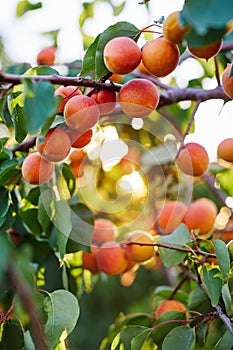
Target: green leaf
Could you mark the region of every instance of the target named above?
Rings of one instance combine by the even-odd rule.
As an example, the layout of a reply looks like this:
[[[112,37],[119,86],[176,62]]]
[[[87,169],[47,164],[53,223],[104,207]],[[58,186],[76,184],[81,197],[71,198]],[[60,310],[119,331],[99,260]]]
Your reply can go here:
[[[211,309],[210,299],[208,297],[200,287],[198,284],[191,292],[189,295],[188,309],[193,310],[195,310],[202,313],[208,313]]]
[[[165,338],[162,346],[162,350],[177,350],[177,344],[181,350],[189,350],[194,349],[195,345],[195,330],[186,326],[179,326],[169,332]]]
[[[224,303],[227,315],[229,316],[233,315],[233,308],[232,299],[230,291],[228,284],[224,284],[222,288],[222,296]]]
[[[145,327],[139,326],[129,326],[125,328],[119,333],[120,335],[120,340],[119,338],[120,344],[123,344],[124,348],[122,349],[127,350],[134,350],[139,349],[137,345],[138,344],[140,344],[140,338],[142,341],[143,337],[144,339],[143,343],[145,341],[148,335],[151,330]],[[132,342],[134,338],[142,334],[143,333],[142,337],[139,337],[137,343],[137,339],[134,343],[135,348],[132,347]],[[110,348],[113,350],[118,349],[114,346]],[[118,343],[115,344],[118,345]],[[145,335],[145,339],[144,337]]]
[[[0,217],[5,216],[8,210],[10,203],[10,196],[9,192],[5,187],[1,186],[0,187],[0,204],[1,202],[0,209]]]
[[[68,238],[72,229],[71,213],[71,209],[68,203],[64,201],[55,201],[55,213],[54,222],[56,227],[60,232]]]
[[[186,226],[182,223],[177,229],[170,234],[168,235],[160,236],[159,242],[169,245],[173,247],[182,248],[189,242],[191,242],[191,238],[190,233]],[[168,267],[176,265],[183,261],[187,254],[187,252],[184,252],[176,250],[165,248],[159,248],[159,253],[164,265]]]
[[[139,33],[139,29],[129,22],[123,21],[110,26],[103,32],[101,34],[98,41],[98,44],[95,56],[95,63],[96,79],[98,80],[104,76],[109,73],[109,71],[106,67],[104,63],[103,54],[104,48],[107,43],[107,42],[116,37],[122,36],[126,36],[135,39]]]
[[[24,111],[24,109],[17,104],[13,110],[12,117],[13,115],[13,120],[15,136],[16,141],[20,143],[21,142],[24,140],[27,134],[26,121],[26,117]]]
[[[2,281],[4,277],[5,269],[8,263],[11,259],[10,253],[12,246],[11,246],[9,241],[5,232],[4,232],[0,234],[0,245],[1,249],[0,260],[0,290],[3,286],[2,285]],[[4,292],[6,288],[5,284],[5,280],[4,282]]]
[[[90,246],[89,245],[91,244],[93,231],[94,229],[94,216],[92,211],[84,204],[80,202],[74,205],[71,205],[72,214],[72,223],[73,228],[71,236],[72,240],[73,240],[84,245]]]
[[[92,43],[87,49],[83,60],[82,67],[80,75],[82,75],[84,76],[90,73],[96,72],[95,71],[95,60],[96,52],[98,44],[100,38],[100,34],[99,34]]]
[[[61,167],[62,174],[67,184],[68,189],[71,196],[73,195],[76,188],[76,180],[71,169],[69,165],[65,163],[63,163],[62,162]]]
[[[213,350],[231,350],[233,346],[233,337],[231,333],[230,333],[228,329],[223,336],[220,339],[215,346]]]
[[[131,350],[141,350],[143,345],[147,339],[150,333],[151,333],[151,329],[146,329],[143,331],[135,337],[132,339],[131,344]]]
[[[219,277],[220,273],[218,269],[217,268],[207,269],[207,268],[204,264],[203,269],[203,281],[206,288],[208,292],[211,302],[212,306],[214,307],[218,304],[222,289],[222,279]]]
[[[54,94],[54,88],[50,82],[42,81],[37,82],[39,83],[34,83],[29,79],[23,79],[24,88],[25,94],[24,111],[25,115],[25,120],[26,124],[29,134],[35,134],[39,132],[48,119],[55,117],[57,108],[56,100]]]
[[[232,19],[233,7],[233,2],[230,0],[222,0],[221,2],[214,0],[208,0],[208,11],[206,11],[206,3],[201,0],[186,0],[184,6],[183,11],[183,15],[188,24],[195,29],[197,33],[201,35],[206,34],[208,28],[221,28],[225,27],[226,22]]]
[[[22,158],[17,158],[19,159],[7,160],[3,161],[0,167],[0,185],[4,185],[6,186],[12,184],[17,183],[21,176],[21,172],[20,165],[21,164],[23,160]]]
[[[208,30],[205,35],[200,35],[194,30],[193,29],[187,32],[186,39],[190,47],[194,47],[192,48],[199,47],[197,48],[205,46],[209,44],[217,42],[222,39],[223,36],[225,31],[225,27],[221,28],[212,28],[208,29]]]
[[[114,6],[111,2],[112,9],[113,7],[113,12],[114,16],[118,16],[124,9],[126,4],[126,1],[123,1],[122,3],[117,6]]]
[[[34,3],[36,4],[32,4],[28,1],[26,0],[22,0],[18,2],[16,10],[16,15],[18,18],[23,16],[26,12],[37,9],[42,8],[42,3],[40,2]]]
[[[56,231],[57,243],[59,252],[60,254],[61,259],[63,259],[66,252],[66,245],[68,240],[68,236],[64,235],[61,231],[57,230]]]
[[[56,290],[48,295],[44,300],[44,308],[48,316],[47,321],[44,328],[45,330],[45,335],[51,349],[53,349],[71,333],[75,326],[78,320],[80,311],[78,301],[74,295],[68,291],[64,290]]]
[[[224,241],[217,239],[213,241],[213,243],[216,255],[221,272],[223,276],[223,279],[226,280],[228,276],[230,269],[230,259],[229,252]]]
[[[25,350],[36,350],[36,349],[34,344],[29,330],[27,330],[24,334],[24,342]]]
[[[3,349],[11,349],[18,350],[22,349],[23,345],[24,345],[22,328],[18,321],[15,318],[4,323],[3,330],[1,337],[0,348]]]

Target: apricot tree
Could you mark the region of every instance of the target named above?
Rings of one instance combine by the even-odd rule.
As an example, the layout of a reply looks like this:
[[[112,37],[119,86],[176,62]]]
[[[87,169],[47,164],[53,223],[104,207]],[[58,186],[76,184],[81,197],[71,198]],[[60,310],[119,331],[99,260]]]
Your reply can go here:
[[[80,299],[84,293],[92,294],[97,286],[102,284],[106,290],[106,281],[117,281],[112,296],[124,287],[130,298],[134,296],[131,288],[139,284],[140,275],[149,271],[153,282],[153,291],[143,290],[150,309],[126,312],[119,309],[101,340],[94,344],[86,338],[82,348],[98,347],[102,350],[134,350],[177,349],[177,342],[180,349],[230,350],[233,346],[233,260],[232,219],[233,137],[232,130],[216,148],[215,159],[210,158],[204,145],[188,140],[195,128],[195,120],[198,110],[205,101],[222,100],[222,108],[232,104],[233,3],[229,0],[209,2],[207,13],[205,1],[197,0],[185,0],[182,9],[140,28],[129,22],[117,21],[97,35],[88,45],[84,34],[83,59],[64,64],[66,74],[59,72],[60,62],[56,62],[57,40],[37,54],[36,65],[25,64],[2,65],[0,73],[0,195],[0,304],[0,349],[79,349]],[[202,75],[181,88],[177,81],[177,72],[188,59],[202,69]],[[83,4],[83,12],[80,16],[81,32],[85,21],[94,10],[95,1]],[[40,7],[41,3],[32,5],[27,1],[20,1],[17,8],[20,15]],[[118,7],[108,0],[117,15],[123,10],[125,2]],[[204,82],[208,77],[216,86],[206,90]],[[94,307],[108,299],[105,292]],[[149,0],[134,5],[150,7]],[[97,325],[92,324],[88,330],[87,337]],[[188,108],[181,105],[183,101],[188,102]],[[113,297],[111,306],[118,306]]]

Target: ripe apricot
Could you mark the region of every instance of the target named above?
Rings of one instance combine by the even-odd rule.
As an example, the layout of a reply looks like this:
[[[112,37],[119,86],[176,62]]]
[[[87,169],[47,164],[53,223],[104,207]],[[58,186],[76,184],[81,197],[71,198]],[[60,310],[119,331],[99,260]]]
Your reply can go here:
[[[203,175],[206,170],[208,169],[209,161],[209,157],[205,147],[204,147],[198,143],[192,142],[185,144],[185,147],[180,150],[176,159],[176,164],[184,174],[190,175],[196,177],[194,176],[199,176]]]
[[[228,162],[233,162],[233,138],[227,138],[220,142],[217,148],[217,154],[218,158],[220,158]]]
[[[97,259],[96,258],[98,251],[99,247],[97,245],[93,244],[91,244],[91,248],[90,246],[91,251],[90,253],[83,251],[82,254],[82,258],[83,268],[87,269],[88,270],[94,274],[97,274],[99,271],[97,263]]]
[[[33,184],[43,184],[49,181],[51,178],[53,174],[54,170],[54,164],[43,158],[39,152],[36,152],[29,154],[24,160],[22,164],[22,175],[23,177],[28,183]]]
[[[222,46],[222,40],[218,40],[220,41],[216,42],[200,47],[190,47],[192,46],[188,45],[188,50],[195,56],[202,59],[206,59],[207,60],[216,55],[217,55],[220,50]]]
[[[82,94],[78,87],[76,86],[64,86],[62,85],[57,88],[54,93],[55,96],[61,96],[63,100],[61,102],[59,106],[58,112],[63,112],[64,110],[65,105],[70,98],[76,95],[80,95]]]
[[[232,33],[233,27],[233,20],[229,20],[226,24],[224,35],[226,35],[230,33],[231,31]]]
[[[94,229],[92,238],[92,242],[98,245],[100,245],[107,241],[114,241],[116,237],[117,231],[117,229],[114,223],[110,220],[102,218],[96,218],[94,222]]]
[[[186,310],[184,304],[179,301],[175,300],[166,300],[162,302],[161,302],[157,308],[155,312],[155,316],[157,320],[162,314],[166,312],[173,311],[185,312]]]
[[[95,91],[89,96],[94,99],[98,105],[100,110],[100,114],[103,115],[109,114],[113,112],[115,108],[116,104],[116,94],[114,91],[102,90],[98,90],[100,91]]]
[[[120,274],[124,271],[126,267],[128,262],[123,249],[121,245],[118,242],[114,241],[108,241],[103,243],[100,247],[98,251],[97,258],[97,264],[100,271],[105,273],[109,275],[116,275]]]
[[[81,163],[83,160],[87,155],[83,150],[75,149],[76,150],[72,150],[71,154],[70,152],[69,158],[70,162],[75,163]]]
[[[160,227],[164,232],[165,233],[170,233],[176,229],[181,223],[184,216],[187,210],[187,208],[186,204],[180,201],[173,200],[166,202],[162,209],[159,215],[157,222]]]
[[[225,93],[232,99],[233,99],[233,76],[229,76],[231,68],[231,65],[232,64],[228,63],[222,75],[222,86]]]
[[[144,65],[148,70],[151,74],[157,77],[163,77],[167,75],[173,71],[177,67],[179,60],[179,56],[180,56],[178,47],[163,37],[160,37],[149,41],[143,46],[142,51],[142,60]]]
[[[175,11],[168,15],[165,19],[163,23],[163,34],[166,39],[175,44],[179,44],[182,43],[184,35],[189,29],[189,26],[182,27],[182,26],[179,21],[179,17],[180,11]]]
[[[198,236],[209,234],[213,228],[215,223],[215,221],[217,214],[217,208],[214,202],[211,200],[207,198],[203,197],[198,199],[194,201],[189,205],[186,213],[182,221],[187,226],[189,230],[198,230]]]
[[[93,134],[93,130],[91,129],[84,131],[83,132],[78,130],[72,129],[68,129],[67,132],[68,136],[69,135],[71,143],[71,146],[74,148],[82,148],[89,144],[92,138]]]
[[[153,257],[155,253],[155,251],[153,243],[154,243],[153,238],[148,232],[140,230],[135,230],[130,233],[126,238],[125,243],[125,253],[128,258],[133,261],[138,262],[142,262],[147,260]]]
[[[144,74],[151,75],[151,74],[147,68],[145,66],[142,60],[141,61],[137,68],[140,72]]]
[[[118,95],[118,100],[122,109],[124,113],[131,117],[136,118],[138,117],[141,118],[147,117],[157,106],[159,102],[159,92],[156,86],[150,81],[146,79],[132,79],[126,83],[122,86]]]
[[[100,113],[98,105],[92,98],[84,95],[79,95],[70,98],[67,102],[64,109],[64,118],[66,125],[72,129],[77,129],[81,131],[84,131],[92,128],[98,121]]]
[[[46,47],[40,50],[38,54],[37,55],[37,64],[40,65],[47,65],[49,66],[54,64],[55,63],[56,53],[56,47],[52,46],[48,47]]]
[[[124,36],[120,36],[112,39],[106,44],[103,54],[104,58],[104,62],[109,71],[113,73],[122,74],[127,74],[133,71],[139,64],[141,60],[141,51],[139,47],[136,42],[132,39]]]
[[[71,146],[71,142],[69,136],[63,128],[59,127],[54,127],[50,129],[49,129],[44,138],[39,134],[36,139],[36,145],[37,149],[42,156],[46,159],[52,162],[57,162],[61,161],[65,159],[69,153]]]

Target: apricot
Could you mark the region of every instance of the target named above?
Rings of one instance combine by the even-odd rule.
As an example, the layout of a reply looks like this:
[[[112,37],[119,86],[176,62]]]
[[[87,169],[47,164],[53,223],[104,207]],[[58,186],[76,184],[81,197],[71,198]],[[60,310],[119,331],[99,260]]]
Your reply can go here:
[[[224,35],[226,35],[232,32],[233,28],[233,20],[229,20],[226,24]]]
[[[132,39],[124,36],[120,36],[112,39],[108,42],[104,48],[103,56],[104,58],[104,62],[108,70],[113,73],[120,74],[127,74],[133,71],[139,64],[141,60],[141,51],[139,47],[136,42]]]
[[[117,229],[114,223],[110,220],[102,218],[96,218],[94,222],[94,229],[92,238],[92,242],[98,245],[100,245],[108,241],[114,241],[116,237],[117,231]]]
[[[79,95],[70,98],[65,105],[64,112],[64,118],[66,125],[72,129],[77,129],[81,131],[84,131],[92,128],[98,121],[100,113],[98,105],[92,98],[84,95]]]
[[[182,43],[184,35],[189,29],[189,25],[184,27],[180,24],[179,19],[179,17],[180,11],[175,11],[168,15],[165,19],[163,23],[163,34],[165,38],[174,44],[178,44]]]
[[[38,184],[43,184],[49,181],[51,178],[53,174],[54,170],[54,164],[43,158],[39,152],[36,152],[29,154],[24,160],[22,164],[22,176],[28,183],[37,185]]]
[[[128,174],[133,172],[137,167],[140,163],[141,157],[140,151],[135,147],[130,147],[126,155],[120,160],[119,165],[122,169],[124,172]]]
[[[216,42],[200,47],[192,47],[189,45],[188,44],[188,49],[190,52],[192,54],[196,57],[203,59],[209,60],[212,57],[216,56],[220,50],[222,46],[222,40],[218,40],[220,41]]]
[[[70,163],[70,167],[75,178],[79,178],[83,176],[84,174],[84,164],[80,163],[72,162]]]
[[[153,238],[148,232],[140,230],[135,230],[130,233],[126,238],[125,242],[125,253],[128,258],[133,261],[138,262],[142,262],[147,260],[153,257],[155,253],[154,244]]]
[[[161,302],[155,311],[155,316],[157,320],[162,314],[166,312],[173,311],[185,312],[186,310],[184,304],[179,301],[175,300],[166,300],[162,302]]]
[[[82,254],[82,258],[83,268],[88,270],[94,274],[97,274],[99,271],[97,264],[97,260],[96,258],[98,251],[99,247],[97,245],[93,244],[91,244],[91,248],[90,246],[91,251],[90,253],[83,251]]]
[[[70,98],[76,95],[80,95],[82,94],[78,87],[77,86],[73,86],[69,85],[71,86],[60,86],[55,90],[54,95],[57,96],[61,96],[63,100],[61,102],[59,106],[58,112],[63,112],[64,110],[65,105]]]
[[[120,274],[124,271],[126,267],[128,262],[123,249],[121,245],[118,242],[114,241],[108,241],[103,243],[100,247],[98,251],[97,258],[97,263],[99,270],[100,271],[105,273],[109,275],[116,275]]]
[[[209,234],[212,230],[214,226],[216,217],[217,215],[217,208],[214,202],[207,198],[203,197],[194,201],[189,205],[186,213],[182,221],[187,226],[189,230],[198,230],[197,236],[198,235],[199,236],[207,234]]]
[[[136,119],[137,117],[142,118],[146,117],[158,106],[160,94],[156,86],[150,81],[146,79],[132,79],[123,85],[120,90],[118,96],[118,100],[120,104],[121,108],[125,114]]]
[[[148,70],[151,74],[157,77],[162,77],[166,76],[172,72],[176,68],[178,64],[180,55],[179,50],[177,45],[172,43],[163,37],[160,37],[149,41],[143,46],[142,51],[142,60],[144,65]]]
[[[204,147],[198,143],[192,142],[185,144],[185,147],[180,150],[176,159],[176,164],[184,174],[190,175],[196,177],[194,176],[199,176],[203,175],[208,168],[209,164],[209,157],[205,147]]]
[[[66,132],[63,128],[59,127],[54,127],[50,129],[49,129],[44,138],[39,134],[36,139],[36,145],[37,149],[42,156],[46,159],[52,162],[58,162],[64,160],[67,156],[68,155],[71,148],[71,143],[69,135]]]
[[[233,138],[227,138],[220,142],[217,148],[217,154],[218,158],[220,158],[228,162],[233,162]]]
[[[12,227],[8,229],[8,232],[10,236],[11,240],[15,246],[18,246],[23,239],[23,235],[20,234]]]
[[[172,200],[171,200],[164,205],[159,215],[157,222],[159,226],[163,229],[164,233],[170,233],[176,229],[181,223],[187,210],[187,208],[186,204],[180,201]]]
[[[67,132],[68,136],[69,135],[71,143],[71,146],[74,148],[82,148],[89,144],[92,138],[93,134],[93,130],[91,129],[84,131],[83,132],[78,130],[72,129],[68,129]]]
[[[80,164],[87,155],[83,150],[79,149],[75,149],[74,151],[73,149],[69,156],[69,158],[70,162]]]
[[[138,67],[137,68],[139,71],[140,72],[144,74],[151,75],[151,74],[147,68],[145,66],[142,60],[141,61]]]
[[[49,66],[54,64],[55,63],[56,53],[56,47],[52,46],[48,47],[46,47],[40,50],[38,54],[37,55],[37,64],[40,65],[45,65]]]
[[[103,90],[99,90],[101,91],[95,91],[89,96],[94,99],[98,105],[100,110],[100,114],[103,115],[109,114],[113,112],[115,108],[116,104],[116,93],[113,91]]]
[[[233,99],[233,76],[229,76],[231,68],[231,65],[232,64],[228,63],[222,75],[222,86],[224,91],[227,95],[229,97],[232,99]]]

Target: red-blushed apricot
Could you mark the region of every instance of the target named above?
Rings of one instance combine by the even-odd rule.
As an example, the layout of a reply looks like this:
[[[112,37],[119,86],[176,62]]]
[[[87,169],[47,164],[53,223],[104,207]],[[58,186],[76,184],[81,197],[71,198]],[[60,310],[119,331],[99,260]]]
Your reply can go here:
[[[90,253],[83,251],[82,254],[82,258],[83,268],[87,269],[88,270],[94,274],[100,273],[97,265],[97,260],[96,258],[99,248],[97,245],[93,244],[92,243],[90,247],[91,251]]]
[[[188,44],[188,49],[194,56],[199,58],[208,60],[212,57],[216,56],[220,50],[222,46],[222,40],[218,40],[220,41],[216,42],[200,47],[192,47],[189,45]]]
[[[142,262],[147,260],[153,257],[155,253],[154,245],[154,241],[153,238],[148,232],[140,230],[136,230],[129,233],[129,234],[126,238],[124,243],[125,251],[126,256],[131,260],[137,262]]]
[[[103,115],[109,114],[113,112],[115,108],[116,104],[116,93],[113,91],[103,90],[99,90],[101,91],[95,91],[92,93],[91,93],[90,97],[94,99],[98,105],[100,110],[100,114]]]
[[[230,33],[231,31],[232,33],[233,27],[233,20],[229,20],[226,24],[224,35],[226,35]]]
[[[232,64],[228,63],[222,75],[222,86],[224,91],[227,95],[229,97],[232,99],[233,99],[233,76],[229,76],[231,68],[231,65]]]
[[[218,158],[220,158],[228,162],[233,162],[233,138],[227,138],[223,140],[218,144],[217,150],[217,154]]]
[[[132,79],[126,83],[122,86],[118,95],[118,100],[122,109],[124,113],[131,117],[136,118],[142,118],[146,117],[158,106],[160,94],[156,86],[150,81],[146,79]]]
[[[141,157],[140,151],[135,147],[130,147],[126,155],[120,160],[119,165],[123,170],[126,173],[132,173],[137,167],[140,163]]]
[[[82,94],[78,87],[77,86],[73,86],[69,85],[71,86],[60,86],[55,90],[54,95],[57,96],[61,96],[63,100],[61,102],[59,106],[58,112],[63,112],[64,110],[65,105],[70,98],[76,95],[80,95]]]
[[[15,246],[18,246],[23,239],[23,235],[20,234],[12,227],[8,229],[8,232],[10,236],[11,240]]]
[[[48,47],[46,47],[40,50],[38,54],[37,55],[37,64],[40,65],[45,65],[49,66],[54,64],[55,63],[56,53],[56,47],[52,46]]]
[[[68,155],[70,151],[71,147],[71,142],[69,136],[63,128],[59,127],[54,127],[50,129],[49,129],[44,138],[41,134],[39,134],[36,139],[36,145],[37,149],[42,156],[46,159],[52,162],[58,162],[64,160]]]
[[[67,132],[68,136],[69,135],[71,143],[71,146],[74,148],[82,148],[89,144],[92,138],[93,134],[93,130],[91,129],[84,131],[83,132],[78,130],[72,129],[68,129]]]
[[[203,175],[208,168],[209,164],[209,157],[205,147],[204,147],[198,143],[192,142],[185,144],[185,147],[180,150],[176,159],[176,164],[184,174],[190,175],[196,177],[194,176],[199,176]]]
[[[71,162],[70,165],[70,167],[75,178],[79,178],[83,176],[84,174],[84,164],[82,163]]]
[[[52,177],[54,170],[54,164],[43,158],[39,152],[35,152],[30,154],[24,159],[24,160],[22,164],[22,176],[28,183],[37,185],[38,184],[43,184],[49,181]]]
[[[73,129],[77,129],[81,131],[84,131],[92,128],[98,121],[100,114],[99,108],[97,103],[90,97],[83,95],[78,95],[80,96],[75,96],[69,99],[65,105],[64,112],[64,118],[65,122],[69,128]]]
[[[99,270],[100,271],[105,273],[109,275],[117,275],[122,273],[125,269],[127,265],[127,259],[125,255],[124,250],[120,244],[121,243],[119,243],[115,241],[107,241],[102,244],[99,248],[97,255],[97,263]]]
[[[153,39],[149,41],[143,46],[142,51],[142,60],[144,65],[148,70],[151,74],[157,77],[162,77],[166,76],[172,72],[176,68],[178,64],[180,55],[179,50],[177,46],[166,39],[162,37],[158,37],[160,38]]]
[[[176,229],[181,223],[187,210],[187,208],[186,204],[180,201],[172,200],[165,203],[158,217],[158,218],[157,222],[160,228],[162,228],[163,232],[166,233],[170,233]]]
[[[112,39],[105,45],[103,54],[104,58],[104,62],[109,71],[113,73],[122,74],[127,74],[133,71],[139,64],[141,60],[141,51],[139,47],[136,42],[132,39],[128,37],[120,36],[122,37],[117,37]]]
[[[117,228],[115,224],[110,220],[102,218],[96,218],[94,222],[94,229],[92,238],[92,242],[98,245],[100,245],[107,241],[114,241],[116,237],[117,233]]]
[[[182,43],[184,35],[189,29],[189,25],[184,27],[180,24],[179,19],[180,11],[177,11],[170,13],[165,19],[163,23],[163,34],[165,38],[174,44],[178,44]]]
[[[166,312],[173,311],[186,312],[186,308],[185,308],[184,304],[179,301],[175,300],[166,300],[162,302],[161,302],[155,311],[155,316],[157,320],[162,314]]]
[[[198,236],[205,235],[211,233],[212,230],[214,226],[216,217],[217,215],[217,209],[216,205],[213,201],[208,198],[203,197],[198,199],[197,199],[191,203],[188,207],[187,211],[182,221],[187,226],[189,230],[198,230],[197,233]]]

